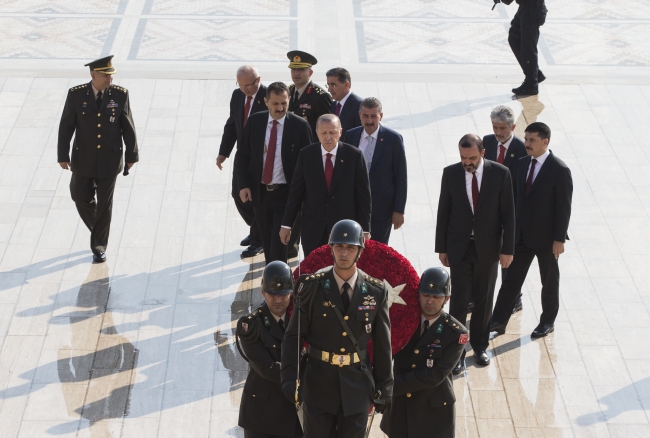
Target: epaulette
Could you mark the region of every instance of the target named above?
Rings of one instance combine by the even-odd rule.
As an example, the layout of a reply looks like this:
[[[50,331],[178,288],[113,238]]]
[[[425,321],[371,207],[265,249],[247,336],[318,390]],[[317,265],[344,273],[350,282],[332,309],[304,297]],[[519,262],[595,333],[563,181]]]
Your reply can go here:
[[[380,280],[370,276],[366,274],[365,276],[365,280],[370,283],[380,287],[384,286],[383,285],[383,281]]]
[[[299,277],[299,281],[301,280],[305,282],[316,280],[320,280],[319,279],[324,277],[326,273],[322,272],[316,272],[318,273],[308,274],[304,274]]]
[[[70,88],[69,91],[71,92],[75,91],[79,89],[84,89],[89,84],[83,84]]]
[[[460,334],[464,334],[468,333],[468,331],[460,322],[450,315],[449,314],[445,314],[445,320],[446,324],[452,328],[455,331]]]
[[[312,83],[313,84],[313,88],[316,92],[318,94],[322,94],[327,93],[327,91],[323,89],[323,88],[316,84]]]
[[[262,323],[259,317],[262,312],[260,308],[250,314],[240,318],[237,324],[237,334],[245,344],[254,342],[263,335],[261,329]]]
[[[120,91],[126,94],[128,90],[122,87],[114,85],[112,85],[112,88]]]

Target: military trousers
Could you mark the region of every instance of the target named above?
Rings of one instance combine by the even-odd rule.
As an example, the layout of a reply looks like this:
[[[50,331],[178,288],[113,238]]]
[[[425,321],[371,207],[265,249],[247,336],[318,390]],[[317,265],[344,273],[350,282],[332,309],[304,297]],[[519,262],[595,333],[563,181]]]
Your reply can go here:
[[[518,10],[513,18],[509,32],[508,42],[512,50],[526,77],[525,82],[532,84],[537,84],[537,80],[539,68],[538,61],[538,42],[540,34],[540,27],[544,24],[546,19],[547,9],[543,3],[536,5],[520,5]]]
[[[327,412],[303,402],[303,409],[304,419],[303,428],[305,437],[312,438],[364,438],[368,420],[368,412],[364,411],[360,413],[348,416],[343,416],[342,406],[337,415]]]
[[[110,178],[98,179],[90,177],[79,176],[73,170],[70,185],[70,191],[72,200],[74,201],[80,217],[91,233],[90,244],[90,248],[94,254],[105,252],[108,244],[112,214],[113,197],[117,176]]]

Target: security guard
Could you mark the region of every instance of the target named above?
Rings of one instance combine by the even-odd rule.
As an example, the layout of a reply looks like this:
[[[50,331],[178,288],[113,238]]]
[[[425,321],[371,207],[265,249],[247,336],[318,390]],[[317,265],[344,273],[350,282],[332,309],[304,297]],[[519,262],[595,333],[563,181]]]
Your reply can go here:
[[[460,358],[468,338],[467,329],[450,315],[441,310],[450,298],[450,276],[443,268],[428,268],[422,275],[419,287],[419,301],[421,312],[421,323],[409,342],[394,358],[394,399],[391,410],[382,417],[381,428],[390,438],[429,438],[433,436],[437,438],[454,437],[455,431],[455,399],[452,376],[452,370]]]
[[[280,374],[280,356],[291,293],[293,286],[293,278],[289,265],[280,261],[275,261],[268,264],[264,270],[262,281],[262,294],[266,302],[251,314],[241,318],[237,325],[237,336],[241,341],[241,345],[237,342],[243,357],[248,360],[251,367],[243,391],[239,414],[239,426],[243,428],[247,438],[299,437],[303,436],[294,404],[288,401],[282,393]]]
[[[302,344],[302,338],[309,344],[308,352],[300,362],[301,381],[299,385],[298,400],[302,401],[303,427],[306,436],[310,438],[329,437],[347,438],[364,437],[371,405],[380,413],[390,408],[393,381],[391,359],[390,326],[386,288],[383,282],[367,275],[355,266],[364,246],[364,237],[361,225],[351,220],[341,220],[333,226],[329,240],[335,266],[322,273],[301,276],[296,287],[296,293],[300,309],[293,312],[282,348],[282,380],[284,393],[291,401],[296,399],[297,366],[299,360],[297,346]],[[373,364],[371,365],[367,352],[367,343],[373,339]]]
[[[317,59],[313,56],[305,52],[299,51],[291,51],[286,54],[290,61],[289,66],[291,70],[291,76],[293,84],[289,86],[290,98],[289,111],[307,120],[311,127],[313,132],[313,137],[317,139],[316,132],[316,124],[317,120],[321,115],[330,113],[332,99],[330,94],[323,88],[313,83],[310,79],[313,73],[312,66],[317,64]]]
[[[542,82],[546,79],[545,75],[539,70],[538,59],[538,50],[537,46],[540,34],[540,27],[545,23],[546,17],[548,11],[543,0],[515,0],[519,7],[517,12],[513,18],[509,32],[508,42],[513,52],[525,75],[525,79],[521,86],[511,90],[516,95],[538,95],[538,84]],[[501,0],[506,4],[512,3],[512,0]]]
[[[90,245],[95,263],[100,263],[106,260],[105,252],[108,242],[112,212],[113,194],[117,176],[123,169],[125,157],[127,165],[126,175],[130,166],[139,161],[135,127],[130,108],[128,90],[111,84],[116,70],[112,64],[112,55],[84,65],[90,67],[91,82],[70,88],[60,121],[58,140],[58,161],[61,167],[72,171],[70,186],[71,195],[81,218],[91,233]],[[70,157],[70,140],[75,136],[72,152],[72,161]]]

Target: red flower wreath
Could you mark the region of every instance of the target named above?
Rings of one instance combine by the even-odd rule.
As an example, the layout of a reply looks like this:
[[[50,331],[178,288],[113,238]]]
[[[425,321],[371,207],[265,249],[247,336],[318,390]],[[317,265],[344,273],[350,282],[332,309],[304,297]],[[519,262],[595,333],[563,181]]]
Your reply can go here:
[[[393,356],[406,345],[419,325],[420,312],[418,298],[419,276],[408,260],[392,248],[380,242],[371,240],[366,242],[365,248],[358,262],[357,266],[367,274],[381,280],[388,282],[391,287],[389,291],[389,297],[392,302],[389,311],[391,326],[391,339]],[[314,251],[300,263],[300,267],[293,272],[296,279],[299,274],[310,274],[333,264],[330,246],[324,245]],[[370,341],[368,348],[369,356],[372,351]],[[391,288],[394,292],[391,295]]]

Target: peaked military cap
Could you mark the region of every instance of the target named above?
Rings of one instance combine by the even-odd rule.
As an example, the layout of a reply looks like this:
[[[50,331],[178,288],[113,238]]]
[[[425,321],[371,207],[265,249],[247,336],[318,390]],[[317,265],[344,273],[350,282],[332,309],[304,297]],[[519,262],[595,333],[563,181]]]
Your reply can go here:
[[[299,69],[308,68],[313,65],[317,64],[317,59],[312,55],[308,53],[301,51],[295,50],[287,53],[287,56],[290,62],[288,67],[294,69]]]
[[[113,54],[108,56],[91,62],[84,65],[90,68],[90,71],[100,72],[106,74],[112,74],[116,73],[116,69],[113,67],[112,62]]]

